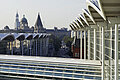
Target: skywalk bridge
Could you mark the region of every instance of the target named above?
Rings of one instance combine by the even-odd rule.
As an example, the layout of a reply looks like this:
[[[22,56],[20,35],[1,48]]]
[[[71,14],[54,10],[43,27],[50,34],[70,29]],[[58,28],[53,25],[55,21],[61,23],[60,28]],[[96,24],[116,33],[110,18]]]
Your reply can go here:
[[[97,60],[101,62],[102,63],[101,68],[102,66],[102,80],[119,80],[120,74],[119,64],[120,54],[120,1],[118,0],[86,0],[87,8],[82,10],[83,12],[80,14],[78,16],[75,20],[70,23],[70,26],[73,31],[76,34],[73,36],[76,36],[81,39],[80,42],[80,59],[91,60]],[[84,44],[84,54],[82,54],[82,44]],[[84,38],[84,41],[81,40]],[[80,32],[80,36],[79,34]],[[84,59],[83,57],[84,55]]]

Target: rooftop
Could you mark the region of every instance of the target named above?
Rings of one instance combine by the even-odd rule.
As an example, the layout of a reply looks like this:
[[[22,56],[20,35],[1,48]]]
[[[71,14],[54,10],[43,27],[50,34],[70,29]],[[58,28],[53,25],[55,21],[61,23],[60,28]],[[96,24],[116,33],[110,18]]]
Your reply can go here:
[[[23,60],[27,61],[25,60],[30,61],[34,61],[47,62],[61,63],[75,64],[90,64],[95,65],[98,64],[96,65],[100,64],[101,65],[100,61],[92,60],[88,60],[78,59],[64,58],[48,57],[42,57],[28,56],[24,56],[10,55],[0,55],[0,59],[4,59],[15,60]]]

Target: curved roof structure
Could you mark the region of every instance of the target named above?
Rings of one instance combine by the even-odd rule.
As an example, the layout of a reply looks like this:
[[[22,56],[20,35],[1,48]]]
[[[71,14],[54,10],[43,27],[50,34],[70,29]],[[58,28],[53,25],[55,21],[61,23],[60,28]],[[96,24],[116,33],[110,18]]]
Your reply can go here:
[[[100,24],[98,22],[110,21],[111,23],[110,19],[119,17],[120,15],[120,1],[118,0],[86,0],[87,6],[88,9],[83,9],[83,13],[79,15],[81,16],[76,19],[78,20],[74,20],[78,23],[77,24],[80,28],[81,29],[87,27],[85,26]],[[115,22],[114,19],[112,23]],[[73,26],[74,27],[72,24],[70,27]],[[74,24],[76,25],[75,22]],[[76,27],[75,29],[77,29]]]
[[[46,37],[48,36],[44,33],[42,34],[44,39]]]
[[[16,37],[14,38],[20,41],[23,40],[25,40],[25,35],[22,33],[19,34],[17,33],[12,34]]]
[[[80,19],[78,18],[77,17],[75,21],[79,24],[79,25],[82,29],[84,26]]]
[[[105,17],[104,12],[102,8],[100,0],[86,0],[88,10],[93,17],[96,22],[100,21],[100,22],[104,20],[106,20],[106,15]]]
[[[39,38],[42,38],[43,36],[42,32],[40,35],[39,33]]]
[[[74,28],[70,25],[69,25],[72,30],[74,30]]]
[[[7,41],[13,41],[17,39],[17,40],[21,41],[26,39],[27,40],[37,39],[40,38],[45,37],[47,37],[50,36],[45,33],[44,34],[42,33],[36,34],[38,33],[33,33],[29,34],[25,33],[10,33],[12,34],[8,33],[3,34],[5,33],[1,33],[0,36],[0,41],[6,40]]]
[[[90,13],[89,13],[87,9],[83,9],[83,14],[87,21],[89,25],[91,25],[96,24],[93,18]]]
[[[71,24],[75,31],[76,30],[77,30],[76,26],[72,23]]]
[[[78,28],[76,29],[80,29],[79,25],[75,22],[77,21],[73,21],[73,24]]]
[[[79,18],[85,27],[89,26],[89,25],[85,17],[83,17],[85,16],[81,14],[79,15],[80,17]]]
[[[38,39],[39,38],[39,34],[33,34],[33,39]]]
[[[33,39],[33,35],[31,34],[25,34],[25,39],[28,40],[32,40]]]
[[[14,35],[12,34],[0,34],[0,37],[2,38],[0,38],[2,42],[3,40],[10,41],[14,41],[15,39]]]

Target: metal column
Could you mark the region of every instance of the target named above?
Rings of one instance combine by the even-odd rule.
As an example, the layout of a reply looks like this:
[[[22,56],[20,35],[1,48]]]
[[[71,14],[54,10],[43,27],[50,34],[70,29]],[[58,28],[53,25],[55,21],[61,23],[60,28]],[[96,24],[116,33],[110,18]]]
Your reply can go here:
[[[105,44],[104,33],[105,35],[104,31],[104,27],[102,27],[102,80],[105,80]]]
[[[94,60],[96,60],[96,29],[94,29]]]
[[[80,36],[81,37],[80,46],[81,44],[80,50],[81,54],[80,55],[80,59],[82,59],[82,30]]]
[[[90,30],[88,30],[88,60],[90,60]]]
[[[86,31],[84,31],[84,59],[86,59]]]
[[[118,74],[119,76],[118,69],[118,24],[115,24],[115,80],[117,80],[119,79],[118,76],[119,78]]]

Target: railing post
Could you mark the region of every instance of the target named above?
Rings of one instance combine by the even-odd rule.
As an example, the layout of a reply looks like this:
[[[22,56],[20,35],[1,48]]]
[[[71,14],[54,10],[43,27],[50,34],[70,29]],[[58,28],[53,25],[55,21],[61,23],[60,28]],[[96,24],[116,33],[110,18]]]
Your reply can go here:
[[[119,76],[118,69],[118,24],[115,24],[115,80],[118,80],[118,74]]]
[[[104,32],[104,27],[102,27],[102,80],[105,80],[105,45]]]
[[[81,37],[80,40],[81,38],[80,43],[81,47],[80,48],[80,53],[81,51],[80,57],[82,60],[82,30],[80,36]]]
[[[86,31],[84,29],[84,59],[86,59]]]
[[[90,60],[90,30],[88,30],[88,60]]]
[[[96,60],[96,29],[94,29],[94,60]]]

